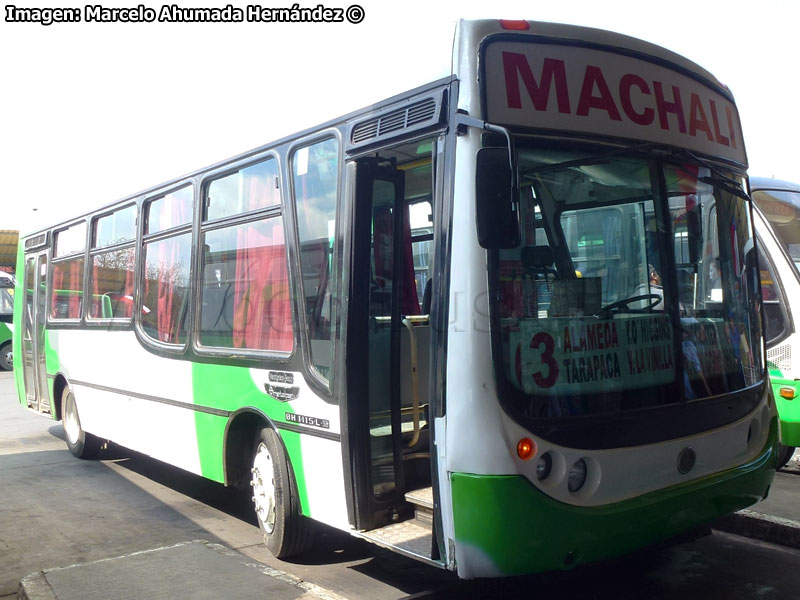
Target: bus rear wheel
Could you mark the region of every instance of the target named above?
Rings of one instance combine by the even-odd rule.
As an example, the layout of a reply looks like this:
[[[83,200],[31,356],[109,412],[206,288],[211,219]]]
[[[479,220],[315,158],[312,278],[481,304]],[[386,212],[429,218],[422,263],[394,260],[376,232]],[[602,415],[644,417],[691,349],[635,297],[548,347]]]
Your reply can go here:
[[[263,533],[265,544],[276,558],[286,558],[300,553],[310,547],[313,537],[312,523],[301,514],[297,490],[287,457],[277,433],[271,428],[264,426],[258,432],[255,438],[251,472],[252,476],[251,483],[256,514]]]
[[[13,367],[13,361],[12,346],[10,342],[0,347],[0,370],[10,371]]]
[[[780,469],[786,465],[792,457],[796,448],[792,446],[785,446],[779,443],[778,456],[778,460],[777,469]]]
[[[66,443],[71,453],[75,456],[82,459],[93,459],[99,455],[103,442],[99,438],[83,430],[81,425],[76,402],[73,394],[69,386],[65,386],[61,400],[61,414]]]

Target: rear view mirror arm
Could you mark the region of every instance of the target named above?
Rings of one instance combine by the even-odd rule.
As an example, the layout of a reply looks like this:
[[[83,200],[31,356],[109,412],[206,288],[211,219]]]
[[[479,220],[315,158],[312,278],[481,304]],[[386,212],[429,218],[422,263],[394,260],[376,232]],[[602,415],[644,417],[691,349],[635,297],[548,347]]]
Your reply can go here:
[[[511,179],[512,189],[518,189],[517,173],[515,167],[515,148],[513,138],[509,130],[501,126],[489,123],[462,113],[458,113],[456,119],[456,125],[459,130],[464,127],[472,127],[483,130],[501,134],[505,137],[508,145],[509,166],[511,171]]]

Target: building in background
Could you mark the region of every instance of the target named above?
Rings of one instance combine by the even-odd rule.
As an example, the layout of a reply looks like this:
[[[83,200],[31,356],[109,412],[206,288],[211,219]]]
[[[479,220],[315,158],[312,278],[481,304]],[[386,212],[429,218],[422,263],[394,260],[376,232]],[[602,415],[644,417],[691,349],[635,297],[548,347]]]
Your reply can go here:
[[[0,230],[0,272],[4,272],[14,274],[15,270],[18,241],[19,239],[19,232],[15,230]]]

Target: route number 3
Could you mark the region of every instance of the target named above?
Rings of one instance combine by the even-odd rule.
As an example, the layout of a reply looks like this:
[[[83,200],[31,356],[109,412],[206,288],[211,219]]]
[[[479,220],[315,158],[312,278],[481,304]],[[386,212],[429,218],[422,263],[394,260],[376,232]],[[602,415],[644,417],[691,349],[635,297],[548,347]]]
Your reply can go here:
[[[532,377],[537,386],[544,388],[550,388],[555,384],[558,377],[559,370],[558,365],[553,355],[555,348],[555,343],[553,338],[549,333],[543,332],[539,332],[532,337],[530,348],[541,351],[540,359],[547,372],[546,376],[540,371],[533,373]]]

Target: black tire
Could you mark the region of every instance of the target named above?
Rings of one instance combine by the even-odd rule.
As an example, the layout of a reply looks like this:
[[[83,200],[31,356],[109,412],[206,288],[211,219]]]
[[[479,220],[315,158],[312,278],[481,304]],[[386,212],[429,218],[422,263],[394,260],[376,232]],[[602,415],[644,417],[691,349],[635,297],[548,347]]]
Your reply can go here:
[[[99,454],[104,441],[82,429],[74,397],[69,386],[65,386],[61,400],[61,414],[66,443],[71,453],[75,456],[82,459],[95,459]]]
[[[313,540],[313,529],[311,521],[301,514],[296,484],[285,452],[281,440],[273,429],[265,426],[259,430],[254,440],[252,461],[252,477],[253,499],[256,513],[266,546],[276,558],[285,558],[301,553],[310,547]]]
[[[0,370],[9,371],[13,369],[12,350],[12,346],[10,341],[0,347]]]
[[[786,465],[792,457],[796,448],[792,446],[786,446],[779,444],[777,459],[778,459],[777,465],[777,469],[780,469]]]

